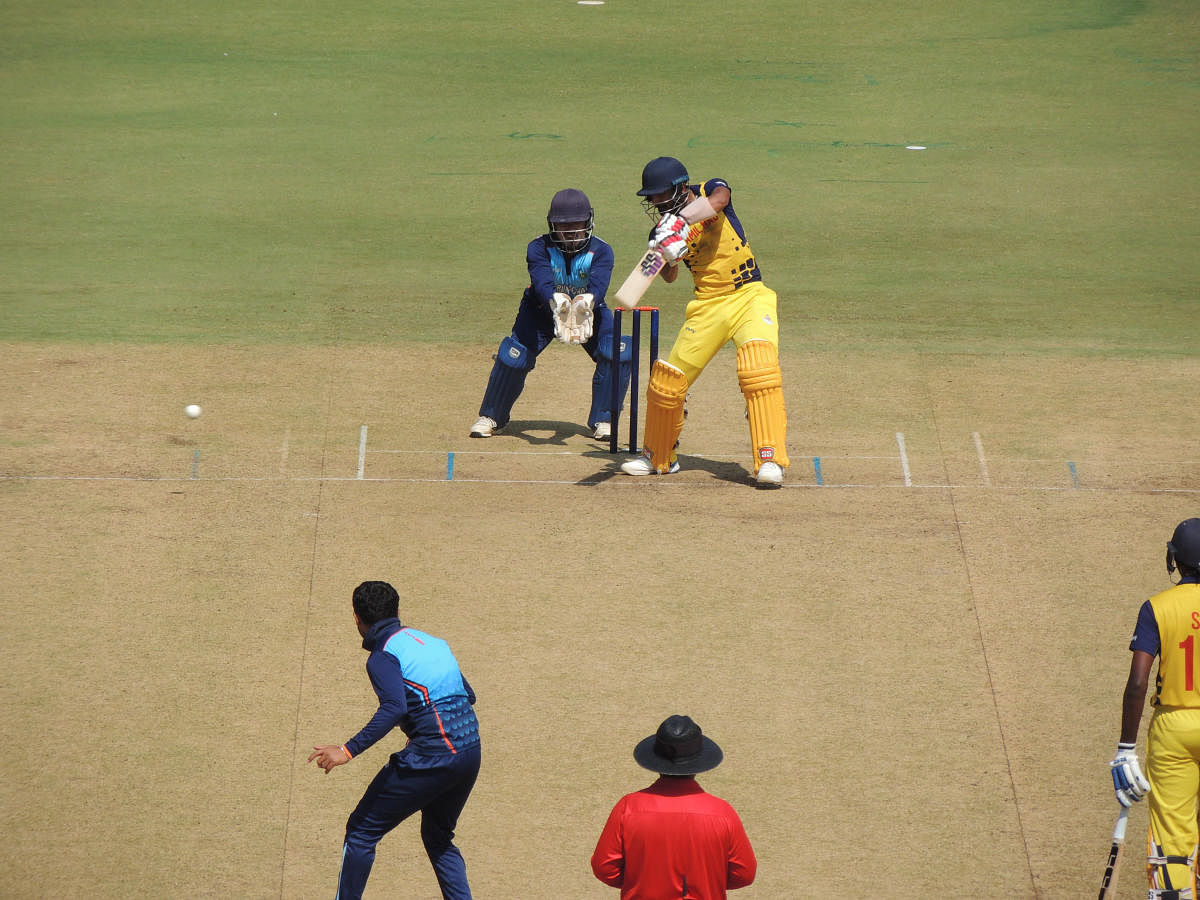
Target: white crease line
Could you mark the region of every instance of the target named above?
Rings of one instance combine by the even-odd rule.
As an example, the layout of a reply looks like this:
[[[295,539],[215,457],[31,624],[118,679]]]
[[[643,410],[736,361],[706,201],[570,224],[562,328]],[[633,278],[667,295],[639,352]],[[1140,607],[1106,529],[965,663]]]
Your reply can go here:
[[[293,476],[284,477],[274,476],[221,476],[206,478],[205,482],[246,483],[349,483],[357,480],[372,483],[444,484],[453,485],[464,483],[495,484],[565,485],[597,488],[605,484],[622,485],[631,488],[645,484],[645,480],[636,478],[615,478],[596,481],[590,479],[558,480],[457,478],[450,482],[443,477],[385,477],[357,478],[330,476]],[[1006,485],[993,489],[1012,494],[1027,492],[1069,492],[1083,494],[1200,495],[1200,488],[1152,488],[1100,487],[1078,488],[1060,485]],[[186,483],[192,479],[178,476],[107,476],[29,475],[0,474],[0,482],[79,482]],[[750,482],[732,482],[722,479],[703,481],[679,481],[665,477],[654,482],[657,488],[698,488],[728,486],[741,489],[750,486]],[[826,489],[831,488],[883,490],[900,488],[897,484],[879,483],[826,483],[822,485],[811,483],[786,483],[781,487],[793,489]],[[933,490],[966,490],[979,489],[979,484],[908,484],[912,489]]]
[[[588,453],[603,452],[613,457],[630,455],[624,448],[616,454],[609,454],[606,447],[603,451],[586,449],[581,451],[571,450],[547,451],[531,450],[493,450],[457,449],[452,451],[456,456],[475,455],[559,455],[582,456]],[[444,456],[448,450],[420,449],[368,449],[367,454],[422,455]],[[895,460],[891,455],[850,455],[818,454],[821,460]],[[746,458],[746,453],[722,454],[698,452],[692,453],[688,452],[683,456],[713,460],[738,460]]]
[[[977,453],[983,485],[986,487],[991,487],[990,477],[980,435],[978,432],[973,432],[973,439]]]
[[[896,440],[898,445],[905,486],[912,487],[912,479],[906,449],[904,436],[902,432],[896,432]]]
[[[290,426],[286,426],[285,432],[280,450],[280,458],[279,473],[281,477],[286,475],[289,451],[290,435]]]

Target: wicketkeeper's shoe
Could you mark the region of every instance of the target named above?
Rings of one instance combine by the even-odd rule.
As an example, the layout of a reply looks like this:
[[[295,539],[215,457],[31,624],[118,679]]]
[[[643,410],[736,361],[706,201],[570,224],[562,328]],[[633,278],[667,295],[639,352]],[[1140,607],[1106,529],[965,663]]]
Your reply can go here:
[[[652,465],[649,459],[643,456],[624,462],[621,466],[621,470],[628,475],[640,476],[647,475],[658,474]],[[672,474],[677,473],[680,469],[678,461],[672,461],[668,468],[667,474]]]
[[[611,433],[611,427],[609,422],[599,422],[595,425],[593,435],[594,439],[600,441],[609,440]]]
[[[495,420],[489,417],[481,416],[472,427],[470,433],[470,437],[475,438],[487,438],[492,436],[499,428]]]
[[[756,478],[757,484],[761,486],[774,487],[782,485],[784,476],[782,467],[773,461],[767,461],[762,463],[757,473]]]

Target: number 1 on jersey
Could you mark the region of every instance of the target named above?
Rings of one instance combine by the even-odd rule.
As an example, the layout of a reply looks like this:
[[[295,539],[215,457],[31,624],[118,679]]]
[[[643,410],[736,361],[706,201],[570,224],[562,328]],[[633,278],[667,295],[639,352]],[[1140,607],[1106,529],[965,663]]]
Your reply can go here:
[[[1190,692],[1194,690],[1194,635],[1189,635],[1186,639],[1180,642],[1178,647],[1184,651],[1185,659],[1185,683],[1184,687],[1186,692]]]

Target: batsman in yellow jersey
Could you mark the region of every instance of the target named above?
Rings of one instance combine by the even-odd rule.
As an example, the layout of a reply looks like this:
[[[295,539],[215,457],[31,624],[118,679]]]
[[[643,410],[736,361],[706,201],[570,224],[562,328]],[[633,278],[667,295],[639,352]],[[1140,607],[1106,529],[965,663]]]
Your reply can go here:
[[[667,359],[654,362],[647,390],[643,456],[625,462],[621,468],[628,475],[668,474],[679,470],[676,447],[684,423],[686,394],[692,385],[725,342],[732,341],[737,350],[737,375],[747,406],[755,479],[761,487],[778,487],[789,464],[786,449],[786,415],[778,350],[777,296],[763,284],[758,265],[731,202],[731,187],[718,177],[699,184],[690,184],[687,170],[678,159],[659,156],[644,167],[639,195],[655,224],[649,246],[660,251],[666,263],[660,278],[670,283],[676,279],[680,260],[691,271],[695,295],[686,308],[685,319]]]
[[[1117,799],[1125,808],[1149,794],[1148,876],[1150,900],[1193,900],[1196,896],[1197,817],[1200,794],[1200,554],[1200,517],[1180,522],[1167,545],[1166,562],[1169,576],[1178,569],[1180,581],[1142,604],[1130,646],[1133,656],[1123,699],[1121,731],[1117,753],[1110,766]],[[1143,776],[1136,753],[1136,742],[1154,657],[1159,658],[1153,712],[1147,735],[1147,769]]]

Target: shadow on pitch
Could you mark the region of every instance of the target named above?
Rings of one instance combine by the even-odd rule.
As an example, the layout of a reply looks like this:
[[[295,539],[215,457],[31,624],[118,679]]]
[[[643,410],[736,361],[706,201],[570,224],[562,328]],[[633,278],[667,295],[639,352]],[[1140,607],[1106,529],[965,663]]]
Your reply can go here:
[[[753,485],[754,481],[749,472],[742,466],[735,462],[709,459],[702,457],[679,454],[680,472],[670,476],[645,476],[644,480],[686,478],[688,472],[707,472],[716,480],[742,485]],[[631,478],[620,471],[620,464],[631,458],[627,446],[614,455],[606,449],[584,452],[583,457],[607,463],[603,469],[576,482],[580,485],[593,485],[605,483],[614,479]]]
[[[533,420],[525,421],[511,420],[498,435],[517,438],[532,446],[567,446],[568,439],[583,436],[591,438],[591,431],[578,424],[544,420]]]

